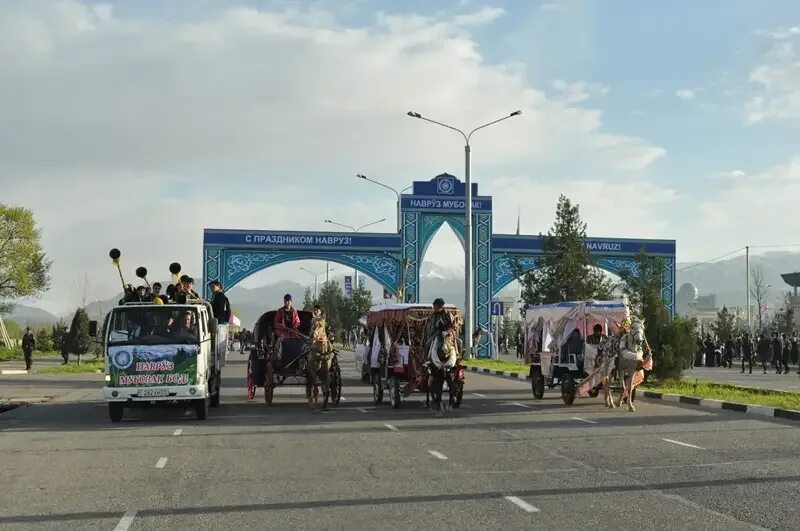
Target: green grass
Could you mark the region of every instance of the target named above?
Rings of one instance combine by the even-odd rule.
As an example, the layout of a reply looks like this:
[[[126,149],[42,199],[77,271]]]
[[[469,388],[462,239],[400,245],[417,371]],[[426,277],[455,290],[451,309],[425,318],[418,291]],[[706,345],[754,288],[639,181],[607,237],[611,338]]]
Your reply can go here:
[[[720,400],[734,403],[760,405],[800,411],[800,393],[796,393],[737,387],[737,386],[704,381],[696,382],[685,380],[680,382],[650,383],[642,386],[643,389],[661,393],[676,394],[701,398]]]
[[[502,360],[480,359],[465,359],[463,362],[465,366],[472,366],[482,368],[512,372],[520,374],[529,374],[529,366],[521,362],[515,362]]]
[[[0,361],[23,360],[24,358],[21,347],[15,347],[11,348],[0,348]],[[39,359],[59,358],[61,357],[59,353],[55,351],[41,351],[35,350],[33,353],[34,360],[38,358]]]
[[[95,373],[97,370],[104,371],[104,359],[96,360],[92,359],[90,360],[84,361],[78,366],[77,361],[73,361],[66,365],[60,365],[39,369],[38,372],[43,373]]]

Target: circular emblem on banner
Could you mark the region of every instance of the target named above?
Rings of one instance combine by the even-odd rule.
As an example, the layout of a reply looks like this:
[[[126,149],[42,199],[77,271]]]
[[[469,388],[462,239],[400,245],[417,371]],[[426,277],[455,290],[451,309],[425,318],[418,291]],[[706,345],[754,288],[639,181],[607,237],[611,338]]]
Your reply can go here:
[[[121,350],[112,354],[111,359],[112,364],[117,368],[121,370],[126,369],[132,365],[133,361],[133,357],[131,353],[125,350]]]
[[[453,194],[454,190],[454,183],[452,178],[448,177],[443,177],[438,180],[437,185],[437,192],[441,194],[445,194],[449,195]]]

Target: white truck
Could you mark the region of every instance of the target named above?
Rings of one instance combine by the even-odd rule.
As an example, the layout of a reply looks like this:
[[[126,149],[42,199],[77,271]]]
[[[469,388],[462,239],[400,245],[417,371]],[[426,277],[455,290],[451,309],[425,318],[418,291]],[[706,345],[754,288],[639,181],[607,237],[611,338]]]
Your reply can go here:
[[[104,400],[108,402],[111,422],[121,421],[125,407],[153,407],[175,405],[185,407],[187,403],[194,407],[198,419],[203,420],[207,418],[209,408],[220,405],[221,371],[225,364],[227,349],[227,325],[220,325],[214,317],[209,303],[201,300],[193,300],[186,304],[159,304],[138,302],[126,303],[112,309],[105,319],[102,338],[105,354],[105,384],[102,391]],[[97,323],[92,321],[89,331],[96,335]]]

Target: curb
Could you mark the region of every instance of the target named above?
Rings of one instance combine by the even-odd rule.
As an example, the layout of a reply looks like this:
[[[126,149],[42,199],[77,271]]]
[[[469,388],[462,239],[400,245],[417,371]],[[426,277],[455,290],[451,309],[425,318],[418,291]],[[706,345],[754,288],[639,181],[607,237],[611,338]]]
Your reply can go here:
[[[700,406],[716,409],[720,409],[739,412],[754,415],[778,418],[790,420],[800,421],[800,411],[791,410],[759,405],[745,404],[709,399],[703,399],[695,397],[654,392],[652,391],[643,391],[643,397],[651,399],[662,400]]]
[[[517,373],[499,370],[495,370],[467,365],[463,365],[467,371],[501,377],[509,379],[525,381],[530,381],[531,379],[528,374]]]
[[[705,399],[689,396],[661,393],[644,390],[642,397],[647,398],[700,406],[715,409],[719,409],[788,420],[800,421],[800,411],[758,405],[734,403],[711,399]],[[530,375],[465,365],[466,371],[521,381],[531,381]]]

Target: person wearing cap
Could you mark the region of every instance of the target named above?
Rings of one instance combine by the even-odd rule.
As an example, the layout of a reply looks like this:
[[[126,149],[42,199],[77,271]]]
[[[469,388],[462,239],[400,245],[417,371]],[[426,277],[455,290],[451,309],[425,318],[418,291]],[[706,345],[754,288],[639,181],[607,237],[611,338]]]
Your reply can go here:
[[[425,351],[426,357],[430,350],[431,346],[436,337],[441,338],[440,347],[440,354],[444,339],[444,334],[449,330],[453,329],[454,325],[452,316],[444,309],[445,303],[443,299],[438,298],[433,301],[433,313],[427,319],[425,323],[423,335],[423,343],[425,346]]]
[[[231,313],[230,303],[227,297],[224,293],[221,284],[218,280],[214,280],[209,283],[210,290],[213,293],[211,303],[214,317],[222,324],[226,324],[230,321]]]
[[[26,366],[26,371],[30,371],[32,364],[32,354],[35,347],[35,339],[32,331],[30,327],[28,326],[22,339],[22,349],[24,354],[24,358]]]
[[[276,311],[274,321],[274,328],[276,335],[283,338],[292,337],[299,337],[300,318],[297,310],[293,308],[291,293],[284,296],[284,305]]]

